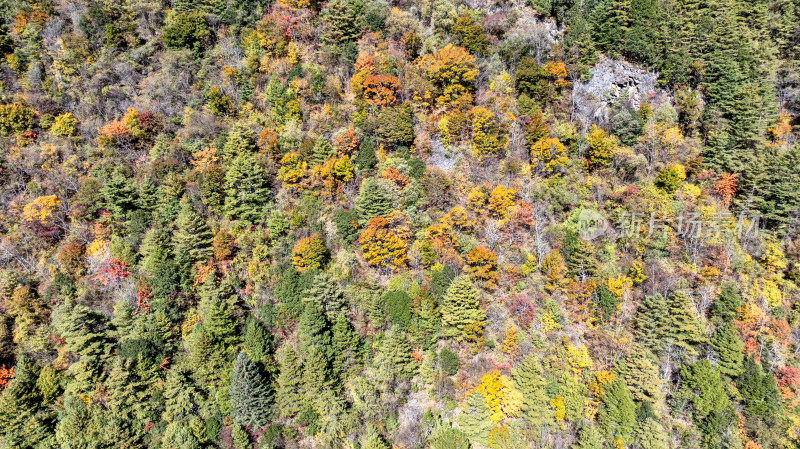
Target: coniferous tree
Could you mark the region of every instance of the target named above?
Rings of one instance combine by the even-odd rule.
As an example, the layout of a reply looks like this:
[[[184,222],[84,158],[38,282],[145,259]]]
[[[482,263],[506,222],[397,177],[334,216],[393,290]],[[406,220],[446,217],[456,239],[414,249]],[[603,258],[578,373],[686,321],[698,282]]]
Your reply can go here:
[[[749,356],[744,360],[742,373],[736,379],[736,385],[742,396],[745,414],[749,419],[758,420],[768,423],[774,423],[781,408],[781,402],[774,374],[764,371],[761,365],[756,362],[753,357]]]
[[[467,397],[465,405],[457,419],[460,428],[470,440],[484,446],[488,444],[489,433],[494,426],[490,418],[490,410],[483,395],[479,393],[473,393]]]
[[[642,345],[653,351],[659,351],[663,348],[664,342],[663,338],[666,332],[668,316],[667,317],[668,308],[666,299],[660,294],[650,296],[646,296],[643,300],[637,312],[634,324],[637,338]]]
[[[105,316],[90,309],[86,306],[68,301],[53,312],[53,326],[60,337],[64,339],[67,351],[77,357],[76,361],[67,368],[66,374],[72,378],[68,386],[68,393],[82,394],[93,390],[96,382],[104,380],[104,365],[109,359],[112,346],[106,335],[107,322]]]
[[[475,288],[468,276],[464,275],[455,279],[448,288],[441,302],[442,328],[445,336],[463,338],[464,331],[470,325],[477,323],[483,324],[486,314],[480,307],[479,291]]]
[[[332,0],[326,4],[320,15],[322,19],[321,42],[330,53],[337,55],[346,55],[353,50],[352,46],[358,35],[358,29],[356,25],[356,16],[351,8],[349,3],[343,0]]]
[[[670,449],[670,444],[669,437],[660,423],[656,420],[652,418],[647,418],[644,422],[640,423],[636,431],[636,437],[639,446],[643,449]]]
[[[434,428],[427,440],[428,447],[431,449],[470,449],[471,445],[466,435],[458,429],[452,427],[447,425],[440,425]]]
[[[302,407],[303,398],[302,391],[303,380],[302,379],[302,367],[295,351],[291,348],[287,348],[283,351],[282,356],[279,360],[279,372],[276,384],[276,408],[281,417],[292,417],[299,413]]]
[[[404,332],[394,326],[385,336],[378,353],[376,356],[376,362],[379,369],[384,370],[390,375],[400,378],[410,379],[417,372],[416,365],[411,357],[411,346]]]
[[[127,221],[131,213],[136,209],[137,205],[136,191],[131,185],[127,177],[118,170],[105,182],[101,190],[104,200],[103,206],[107,211],[111,213],[111,219],[115,222],[123,224]]]
[[[314,279],[313,283],[304,293],[304,302],[315,302],[323,307],[327,316],[330,321],[335,321],[336,317],[344,313],[347,307],[347,302],[343,291],[336,281],[329,275],[325,273],[319,273]]]
[[[355,200],[355,209],[359,216],[360,223],[364,224],[372,218],[385,215],[395,209],[396,194],[392,186],[384,180],[379,180],[370,177],[365,179],[362,183],[358,195]]]
[[[225,287],[217,287],[213,276],[209,276],[205,284],[198,310],[201,321],[195,324],[185,342],[188,350],[188,358],[199,379],[204,379],[204,383],[214,385],[220,385],[229,378],[229,371],[235,356],[235,348],[239,340],[236,323],[233,316]]]
[[[300,318],[298,329],[298,348],[303,357],[303,378],[306,393],[311,399],[321,391],[331,386],[333,356],[331,343],[332,339],[330,324],[326,317],[320,304],[310,301],[305,304],[303,313]]]
[[[197,213],[188,197],[184,197],[181,201],[181,211],[178,215],[176,222],[177,228],[173,235],[174,251],[178,260],[187,261],[191,263],[205,260],[213,254],[212,241],[213,243],[213,236],[204,219]]]
[[[364,438],[364,441],[362,445],[362,449],[390,449],[389,445],[386,442],[374,426],[368,426],[367,432]]]
[[[242,154],[230,161],[225,176],[225,199],[223,210],[225,217],[232,220],[241,220],[253,224],[261,222],[264,215],[264,207],[269,199],[270,191],[266,180],[260,167],[252,155]]]
[[[711,315],[724,321],[729,322],[733,320],[736,316],[738,308],[744,305],[744,303],[735,284],[729,282],[722,285],[719,295],[711,308]]]
[[[274,397],[268,380],[257,364],[251,360],[245,352],[240,352],[236,359],[231,376],[230,398],[231,402],[231,412],[235,423],[258,430],[269,422],[269,416]]]
[[[605,447],[603,438],[598,428],[590,422],[585,422],[578,432],[578,439],[576,443],[570,447],[573,449],[601,449]]]
[[[513,378],[516,389],[523,393],[523,404],[520,411],[521,416],[536,428],[544,426],[552,423],[552,413],[550,412],[549,401],[546,390],[548,385],[547,381],[542,375],[544,369],[540,359],[533,355],[529,355],[513,369]]]
[[[632,442],[635,422],[635,406],[622,379],[617,378],[605,386],[601,401],[602,406],[599,411],[597,418],[598,423],[605,436],[608,441],[622,440],[625,444]]]
[[[343,379],[345,373],[359,364],[361,356],[361,342],[358,335],[354,330],[348,318],[344,315],[339,315],[333,325],[332,334],[333,353],[334,355],[332,368],[335,374]]]
[[[734,378],[742,372],[742,363],[744,359],[744,345],[739,338],[736,329],[733,324],[729,322],[725,322],[718,327],[711,342],[713,347],[719,358],[719,368],[720,372]]]
[[[647,402],[653,404],[658,403],[661,397],[662,386],[659,377],[658,365],[649,352],[641,348],[637,348],[630,353],[618,363],[617,374],[623,378],[630,392],[633,400],[641,402]]]

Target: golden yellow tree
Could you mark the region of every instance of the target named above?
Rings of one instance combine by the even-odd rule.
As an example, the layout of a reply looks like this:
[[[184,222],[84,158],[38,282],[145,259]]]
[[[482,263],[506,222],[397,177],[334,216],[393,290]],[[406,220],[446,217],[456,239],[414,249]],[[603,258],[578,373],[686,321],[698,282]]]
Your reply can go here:
[[[39,196],[32,202],[26,205],[23,209],[22,217],[26,221],[31,222],[38,221],[43,223],[47,222],[60,203],[58,199],[55,195],[51,195],[47,196]]]

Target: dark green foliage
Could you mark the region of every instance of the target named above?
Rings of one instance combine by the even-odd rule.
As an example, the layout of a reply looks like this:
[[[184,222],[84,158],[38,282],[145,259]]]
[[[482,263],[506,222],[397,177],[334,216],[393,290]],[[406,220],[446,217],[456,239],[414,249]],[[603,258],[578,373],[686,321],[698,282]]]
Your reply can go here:
[[[673,345],[689,353],[695,352],[694,345],[704,340],[699,325],[691,309],[688,296],[682,292],[674,292],[666,300],[659,294],[646,297],[640,307],[636,317],[636,328],[640,341],[647,347],[655,351],[661,351],[668,347]]]
[[[330,325],[321,305],[313,300],[305,303],[303,312],[300,318],[298,329],[298,349],[303,358],[303,365],[302,376],[307,396],[312,397],[331,385],[333,379],[332,364],[334,358]]]
[[[745,415],[750,419],[758,420],[770,423],[775,422],[781,403],[780,395],[777,388],[774,374],[770,372],[765,372],[761,365],[755,362],[754,358],[750,356],[744,359],[743,371],[736,379],[737,387],[742,395]]]
[[[412,316],[411,315],[411,299],[405,291],[389,291],[383,295],[383,301],[385,306],[386,314],[390,321],[401,328],[406,329],[411,325]]]
[[[385,215],[395,209],[395,205],[396,195],[391,184],[386,181],[373,178],[366,178],[362,184],[358,196],[355,200],[355,209],[359,216],[360,223],[365,223],[372,218]]]
[[[280,314],[288,318],[297,319],[301,314],[303,310],[303,306],[302,299],[304,298],[306,290],[310,288],[319,271],[313,269],[307,270],[302,274],[298,273],[294,267],[290,266],[284,270],[280,281],[274,292],[275,298],[280,303]]]
[[[280,368],[276,383],[276,407],[278,414],[282,417],[292,417],[296,415],[301,411],[303,395],[302,390],[302,375],[300,362],[295,351],[290,348],[286,348],[283,352],[279,360],[279,364]]]
[[[356,56],[351,53],[354,49],[353,43],[358,35],[358,30],[356,26],[356,16],[348,3],[343,0],[332,0],[326,4],[320,15],[322,22],[321,39],[322,43],[329,52],[333,54],[350,58]]]
[[[601,406],[597,418],[598,423],[607,440],[612,441],[620,439],[624,442],[628,442],[632,441],[635,421],[635,406],[629,394],[624,382],[620,379],[615,379],[605,387],[603,396],[601,398]]]
[[[694,364],[685,366],[681,368],[682,390],[679,396],[684,396],[690,399],[694,407],[696,414],[700,416],[709,416],[712,412],[722,410],[730,405],[730,400],[725,391],[719,372],[713,368],[707,360],[702,360]]]
[[[439,359],[442,372],[449,376],[457,374],[459,367],[460,362],[458,356],[448,348],[444,346],[439,354]]]
[[[198,54],[202,53],[205,48],[210,42],[212,35],[203,13],[198,11],[190,11],[188,12],[180,12],[169,17],[163,30],[163,39],[166,46],[171,49],[188,49]]]
[[[243,220],[250,223],[260,223],[264,216],[264,207],[269,199],[270,191],[262,171],[252,155],[241,154],[232,160],[225,175],[225,199],[223,210],[226,218]]]
[[[711,316],[715,317],[727,322],[732,321],[736,316],[738,308],[744,305],[744,303],[735,284],[730,283],[723,284],[718,297],[711,308]]]
[[[603,285],[600,285],[595,292],[596,298],[595,307],[598,309],[597,312],[600,316],[600,321],[608,321],[612,316],[616,314],[617,308],[619,303],[619,299]]]
[[[744,356],[744,345],[739,338],[737,331],[733,324],[729,322],[725,322],[718,327],[711,342],[713,347],[719,358],[719,368],[720,372],[731,377],[735,377],[741,373]]]
[[[403,104],[392,108],[386,108],[381,111],[378,116],[378,133],[382,141],[393,147],[406,146],[413,145],[415,137],[414,124],[413,125],[414,117],[412,107],[410,103],[407,102]]]
[[[257,429],[262,427],[268,423],[270,410],[273,400],[273,393],[267,379],[261,371],[260,367],[247,356],[244,352],[240,352],[235,361],[231,377],[230,395],[234,422],[241,425]]]
[[[197,212],[191,201],[186,196],[181,202],[181,211],[178,215],[176,222],[176,230],[173,235],[174,249],[175,254],[178,260],[185,260],[192,263],[205,260],[213,254],[212,244],[213,236],[205,221]]]
[[[335,212],[333,217],[337,231],[343,240],[348,243],[353,241],[356,235],[358,229],[357,212],[351,209],[349,210],[340,209]]]

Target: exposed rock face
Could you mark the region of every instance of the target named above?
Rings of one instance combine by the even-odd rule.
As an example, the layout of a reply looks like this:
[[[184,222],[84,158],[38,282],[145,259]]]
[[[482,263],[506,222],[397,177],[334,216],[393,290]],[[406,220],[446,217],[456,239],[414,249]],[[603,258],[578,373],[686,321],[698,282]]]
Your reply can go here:
[[[575,118],[579,119],[586,127],[593,123],[604,125],[608,122],[613,106],[623,103],[633,109],[638,109],[643,102],[651,103],[655,107],[665,101],[669,101],[669,97],[665,91],[656,88],[657,73],[648,71],[630,63],[601,57],[596,66],[591,69],[591,78],[586,82],[578,82],[574,84],[573,93],[573,111]]]

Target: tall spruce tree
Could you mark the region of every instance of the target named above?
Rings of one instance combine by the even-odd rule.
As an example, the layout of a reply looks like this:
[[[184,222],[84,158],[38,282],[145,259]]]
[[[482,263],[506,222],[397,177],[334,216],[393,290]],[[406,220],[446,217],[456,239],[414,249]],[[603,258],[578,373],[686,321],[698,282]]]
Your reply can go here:
[[[279,359],[279,372],[276,384],[276,408],[280,417],[289,418],[296,416],[301,411],[303,403],[302,384],[303,386],[302,373],[302,368],[296,352],[291,348],[285,348]]]
[[[719,361],[718,365],[720,372],[734,378],[742,372],[742,363],[744,359],[744,345],[738,336],[736,329],[733,324],[729,322],[725,322],[718,327],[711,342],[714,350],[717,354]]]
[[[552,415],[549,405],[549,400],[547,394],[548,381],[541,375],[545,372],[541,361],[537,356],[530,354],[524,358],[522,362],[515,366],[513,373],[513,379],[516,389],[523,394],[523,403],[520,412],[521,417],[525,419],[535,428],[539,428],[547,425],[553,422]]]
[[[223,212],[226,218],[233,220],[242,220],[248,223],[253,224],[261,222],[264,215],[264,207],[269,199],[270,191],[262,169],[251,154],[241,154],[230,161],[225,176],[225,197]]]
[[[635,406],[622,379],[617,378],[605,386],[601,401],[602,405],[597,416],[597,421],[607,440],[610,441],[620,440],[627,445],[633,441],[633,434],[635,422]]]
[[[213,254],[212,241],[213,243],[213,236],[206,222],[197,212],[194,207],[193,203],[188,197],[184,196],[181,201],[181,211],[178,215],[176,222],[176,229],[173,235],[174,249],[177,260],[186,261],[192,263],[205,260]]]
[[[480,308],[480,294],[467,275],[462,275],[455,279],[448,288],[446,293],[443,298],[441,304],[442,326],[443,334],[448,337],[452,337],[463,338],[464,332],[467,327],[475,323],[479,323],[482,325],[486,317],[486,313]]]
[[[251,360],[245,352],[240,352],[237,357],[231,375],[230,397],[231,403],[231,413],[233,417],[234,423],[255,429],[260,429],[268,423],[272,404],[275,398],[268,379],[257,364]]]

